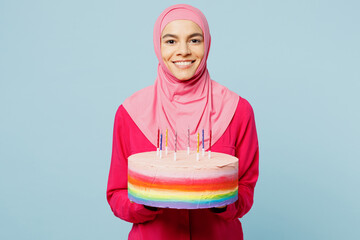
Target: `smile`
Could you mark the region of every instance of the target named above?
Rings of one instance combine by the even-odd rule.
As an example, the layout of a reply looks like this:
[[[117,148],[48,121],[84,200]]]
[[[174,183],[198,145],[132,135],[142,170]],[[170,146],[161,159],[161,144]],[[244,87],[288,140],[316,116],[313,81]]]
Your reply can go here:
[[[193,64],[195,61],[195,60],[191,61],[175,61],[173,62],[177,67],[182,68],[186,68]]]

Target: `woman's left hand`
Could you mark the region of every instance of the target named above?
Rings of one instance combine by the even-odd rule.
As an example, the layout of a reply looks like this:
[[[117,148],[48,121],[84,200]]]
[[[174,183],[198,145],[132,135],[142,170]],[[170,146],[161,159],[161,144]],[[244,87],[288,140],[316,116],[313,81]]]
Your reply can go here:
[[[159,209],[156,207],[148,206],[146,205],[142,205],[147,209],[152,211],[156,211]]]
[[[227,205],[219,207],[210,208],[211,211],[215,213],[221,213],[226,211],[227,207]]]
[[[226,205],[219,207],[214,207],[216,208],[223,209],[221,208],[226,208],[228,206]]]

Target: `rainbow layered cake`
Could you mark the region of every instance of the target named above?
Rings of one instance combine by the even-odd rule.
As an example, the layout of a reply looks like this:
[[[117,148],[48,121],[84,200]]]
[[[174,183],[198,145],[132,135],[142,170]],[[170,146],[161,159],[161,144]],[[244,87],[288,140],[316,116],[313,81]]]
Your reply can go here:
[[[189,156],[186,151],[178,151],[175,162],[173,152],[169,152],[166,156],[164,152],[161,159],[156,152],[147,152],[135,154],[128,158],[128,196],[130,200],[137,203],[155,207],[185,209],[193,209],[219,207],[233,203],[238,199],[238,159],[230,155],[212,152],[209,159],[207,153],[196,161],[196,153],[191,153]]]

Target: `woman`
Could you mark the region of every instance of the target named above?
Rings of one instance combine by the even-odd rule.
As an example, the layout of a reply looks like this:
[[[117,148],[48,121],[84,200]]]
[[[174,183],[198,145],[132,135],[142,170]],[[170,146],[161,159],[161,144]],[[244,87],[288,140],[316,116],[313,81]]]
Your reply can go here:
[[[207,239],[243,239],[242,227],[239,219],[250,210],[253,202],[254,189],[258,176],[258,143],[253,112],[249,103],[238,95],[210,79],[206,64],[210,47],[211,39],[207,21],[204,15],[197,9],[189,5],[181,4],[172,6],[164,10],[155,23],[154,32],[154,48],[159,61],[157,78],[153,85],[139,91],[127,99],[119,108],[115,117],[112,157],[107,190],[107,198],[112,210],[116,216],[126,221],[134,223],[128,239]],[[195,146],[196,140],[195,134],[203,129],[207,132],[212,131],[212,151],[235,155],[239,160],[239,177],[238,200],[234,203],[220,208],[187,210],[183,209],[159,209],[145,206],[129,201],[127,194],[127,159],[130,155],[141,152],[156,150],[157,130],[160,125],[162,129],[169,129],[170,133],[178,132],[178,149],[187,149],[187,128],[191,129],[191,146]],[[169,140],[169,148],[173,149],[174,143]],[[209,138],[205,138],[205,143],[209,144]]]

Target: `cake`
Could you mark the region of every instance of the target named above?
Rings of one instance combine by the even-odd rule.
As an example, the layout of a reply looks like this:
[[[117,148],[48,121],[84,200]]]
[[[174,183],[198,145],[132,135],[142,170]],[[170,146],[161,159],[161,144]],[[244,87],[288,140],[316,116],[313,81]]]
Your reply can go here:
[[[176,157],[176,162],[174,159],[174,153],[170,151],[167,155],[163,154],[161,158],[154,152],[145,152],[132,155],[128,158],[128,196],[131,201],[148,206],[166,208],[193,209],[219,207],[230,204],[236,201],[238,197],[238,159],[233,156],[221,153],[212,152],[210,160],[207,153],[196,161],[196,153],[191,153],[188,155],[186,151],[178,151]]]

